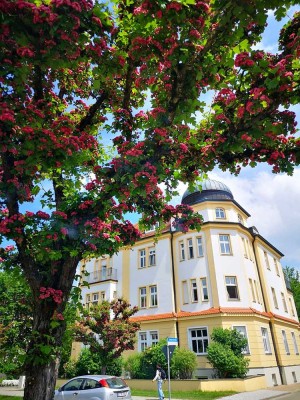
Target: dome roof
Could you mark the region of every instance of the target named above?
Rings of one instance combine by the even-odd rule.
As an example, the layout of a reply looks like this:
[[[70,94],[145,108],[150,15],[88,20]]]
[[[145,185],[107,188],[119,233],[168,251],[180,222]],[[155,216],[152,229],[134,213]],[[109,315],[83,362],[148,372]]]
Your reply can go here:
[[[224,183],[211,179],[207,179],[200,184],[196,186],[193,192],[186,190],[182,197],[182,203],[190,205],[198,203],[209,200],[232,200],[234,199],[233,195],[231,191]]]

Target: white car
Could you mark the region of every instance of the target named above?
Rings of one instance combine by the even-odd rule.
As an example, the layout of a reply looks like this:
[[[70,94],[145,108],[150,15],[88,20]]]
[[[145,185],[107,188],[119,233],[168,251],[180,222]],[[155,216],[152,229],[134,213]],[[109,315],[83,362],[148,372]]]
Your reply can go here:
[[[122,378],[108,375],[83,375],[85,376],[74,377],[57,390],[55,391],[54,400],[65,400],[69,399],[84,400],[131,400],[131,393],[130,389]]]

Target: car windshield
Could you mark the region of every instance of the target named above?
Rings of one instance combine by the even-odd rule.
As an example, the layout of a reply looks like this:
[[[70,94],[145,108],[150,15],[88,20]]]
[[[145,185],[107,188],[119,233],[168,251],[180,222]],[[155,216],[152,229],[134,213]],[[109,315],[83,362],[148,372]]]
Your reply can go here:
[[[127,387],[127,385],[123,379],[118,377],[114,377],[110,378],[106,378],[106,381],[109,387],[113,389],[119,389]]]

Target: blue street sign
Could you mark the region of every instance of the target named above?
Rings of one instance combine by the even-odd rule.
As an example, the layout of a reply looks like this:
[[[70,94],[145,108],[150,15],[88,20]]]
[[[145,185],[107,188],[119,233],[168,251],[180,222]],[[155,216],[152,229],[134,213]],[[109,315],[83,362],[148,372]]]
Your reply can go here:
[[[167,343],[168,347],[169,345],[178,346],[178,338],[172,338],[168,337],[167,339]]]

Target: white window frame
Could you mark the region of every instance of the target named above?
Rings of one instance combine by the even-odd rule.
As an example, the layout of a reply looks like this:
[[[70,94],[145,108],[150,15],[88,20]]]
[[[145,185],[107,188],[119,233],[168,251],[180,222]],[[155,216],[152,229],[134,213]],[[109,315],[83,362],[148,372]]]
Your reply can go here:
[[[299,355],[299,351],[297,342],[295,333],[293,332],[291,332],[292,339],[295,353],[297,355]]]
[[[231,255],[232,253],[230,239],[230,235],[228,234],[219,234],[219,239],[220,251],[221,255]]]
[[[247,330],[246,326],[240,325],[233,325],[232,328],[237,330],[243,337],[247,339],[247,344],[243,350],[242,351],[243,354],[250,354],[249,340],[248,337]]]
[[[225,284],[227,296],[227,300],[230,301],[235,301],[240,300],[238,286],[237,277],[235,276],[225,276]],[[237,295],[237,297],[230,297],[230,294],[228,290],[229,287],[234,287]]]
[[[140,352],[141,352],[145,351],[148,346],[147,337],[147,332],[142,331],[144,332],[138,332],[138,348]]]
[[[249,283],[251,291],[252,296],[252,300],[253,302],[257,302],[255,290],[253,281],[250,277],[249,279]]]
[[[158,331],[151,331],[149,332],[150,340],[150,347],[152,347],[152,346],[157,344],[159,342]]]
[[[150,247],[149,250],[149,266],[155,266],[156,264],[156,251],[155,247]]]
[[[281,292],[281,296],[284,310],[287,314],[288,312],[288,310],[286,301],[285,296],[283,292]]]
[[[209,301],[208,286],[207,281],[207,277],[202,277],[200,278],[201,290],[201,298],[202,302],[206,302]],[[206,297],[208,298],[205,298]]]
[[[146,267],[146,249],[144,248],[145,249],[140,249],[139,252],[139,268],[143,269],[144,268]]]
[[[204,255],[203,247],[203,243],[202,236],[200,236],[196,238],[197,246],[197,256],[199,257],[203,257]]]
[[[191,287],[191,302],[194,303],[199,301],[198,289],[197,280],[195,279],[191,279],[190,283]]]
[[[188,253],[188,257],[189,259],[193,259],[194,257],[194,251],[193,240],[192,238],[188,238],[187,241]]]
[[[139,307],[143,309],[147,308],[147,287],[145,286],[139,288],[139,302],[140,306]]]
[[[180,261],[184,261],[185,259],[185,245],[183,240],[179,242],[179,247],[180,257]]]
[[[290,304],[290,308],[291,310],[292,316],[295,316],[295,311],[292,299],[290,296],[288,299]]]
[[[261,327],[261,331],[263,343],[263,347],[264,347],[265,354],[272,354],[271,351],[271,347],[269,338],[268,329],[265,327]]]
[[[265,250],[264,253],[265,264],[268,270],[272,269],[270,267],[270,266],[268,254]]]
[[[277,275],[280,276],[280,274],[278,262],[276,258],[273,258],[274,266],[275,266],[275,270]]]
[[[97,292],[93,293],[92,294],[92,305],[98,305],[99,303],[99,293]]]
[[[188,304],[189,302],[188,287],[188,283],[185,279],[185,281],[182,281],[182,303],[184,304]]]
[[[244,238],[242,238],[243,247],[244,251],[244,258],[247,258],[248,260],[248,251],[246,243],[246,239]]]
[[[195,352],[195,354],[199,355],[203,355],[208,354],[206,350],[209,344],[209,340],[208,327],[192,327],[188,329],[188,333],[189,345],[190,349]],[[193,331],[195,334],[195,336],[193,336]],[[200,350],[198,349],[202,350],[204,351],[198,351]]]
[[[225,209],[221,207],[217,207],[215,210],[215,213],[216,219],[226,219],[226,216]]]
[[[276,294],[275,289],[274,287],[271,287],[272,296],[273,300],[274,306],[276,309],[279,309],[277,298]]]
[[[288,343],[286,334],[285,330],[282,330],[282,336],[285,349],[287,355],[290,355],[290,351]]]
[[[145,351],[147,348],[152,346],[158,343],[159,339],[159,336],[158,331],[152,330],[150,331],[140,331],[138,334],[138,351],[141,352]]]
[[[157,307],[158,305],[158,294],[157,285],[152,285],[150,286],[149,287],[150,307]]]
[[[244,221],[242,216],[241,215],[241,214],[236,215],[238,216],[238,222],[243,225],[244,225]]]

